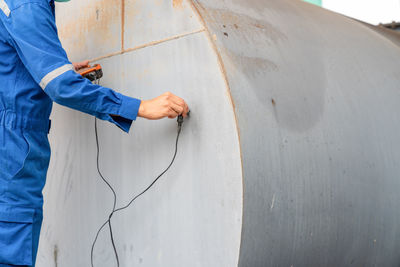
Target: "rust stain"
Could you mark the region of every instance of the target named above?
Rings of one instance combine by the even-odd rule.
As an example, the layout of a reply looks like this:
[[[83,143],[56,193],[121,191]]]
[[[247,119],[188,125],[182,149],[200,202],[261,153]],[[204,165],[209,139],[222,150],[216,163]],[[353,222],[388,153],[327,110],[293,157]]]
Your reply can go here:
[[[134,51],[148,47],[157,45],[166,42],[178,39],[205,31],[205,29],[200,29],[195,31],[178,35],[173,36],[163,39],[155,41],[141,45],[131,48],[125,49],[121,51],[116,52],[105,55],[95,58],[91,59],[90,62],[96,62],[100,60],[108,58],[130,52]]]
[[[124,50],[123,53],[128,52],[129,52],[144,48],[151,46],[157,45],[165,42],[174,40],[191,35],[199,33],[205,31],[205,29],[201,29],[191,32],[177,35],[163,39],[155,41],[148,43]]]
[[[134,0],[125,0],[124,3],[124,20],[129,23],[135,19],[132,19],[140,15],[143,15],[144,11],[143,6],[142,7],[144,1]],[[123,38],[127,41],[132,37],[128,35],[127,36]]]
[[[183,0],[172,0],[173,7],[175,8],[182,9],[183,7]]]
[[[137,40],[136,36],[137,32],[141,32],[143,30],[143,26],[146,25],[146,18],[151,19],[148,15],[154,11],[154,9],[158,9],[156,6],[158,5],[158,1],[154,0],[125,0],[125,4],[124,13],[126,28],[125,27],[124,46],[122,50],[128,48],[125,46],[128,46]],[[153,8],[149,9],[145,7],[150,4]]]
[[[122,51],[117,51],[119,52],[115,52],[101,56],[94,58],[89,60],[91,63],[96,62],[103,59],[109,58],[115,56],[120,55],[124,52]]]
[[[138,0],[129,0],[125,2],[125,15],[127,18],[131,18],[136,16],[139,15],[141,8],[142,10],[141,4],[143,3],[136,1]]]
[[[99,47],[105,47],[116,46],[120,40],[114,36],[113,30],[116,26],[119,27],[120,20],[118,18],[120,15],[120,5],[122,0],[118,1],[100,0],[98,1],[91,1],[87,4],[78,7],[74,6],[69,10],[63,10],[63,12],[73,13],[73,16],[59,16],[65,19],[59,24],[58,30],[60,38],[64,40],[67,45],[76,50],[81,51],[86,51],[90,49],[95,49],[92,44],[95,44]],[[91,45],[86,41],[91,39]]]

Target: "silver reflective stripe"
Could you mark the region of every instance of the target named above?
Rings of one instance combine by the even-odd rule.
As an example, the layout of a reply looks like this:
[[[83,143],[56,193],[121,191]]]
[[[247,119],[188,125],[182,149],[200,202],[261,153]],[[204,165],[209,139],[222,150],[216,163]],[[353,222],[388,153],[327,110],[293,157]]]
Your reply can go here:
[[[10,14],[10,10],[8,6],[4,0],[0,0],[0,8],[4,13],[8,18]]]
[[[72,64],[67,64],[54,70],[47,74],[40,82],[40,87],[44,90],[50,82],[61,75],[70,70],[74,70],[74,68]]]

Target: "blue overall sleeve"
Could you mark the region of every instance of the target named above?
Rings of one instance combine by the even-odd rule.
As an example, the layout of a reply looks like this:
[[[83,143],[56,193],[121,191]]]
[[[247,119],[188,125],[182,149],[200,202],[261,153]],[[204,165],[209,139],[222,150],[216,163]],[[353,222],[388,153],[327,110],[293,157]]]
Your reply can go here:
[[[8,17],[3,18],[3,22],[9,34],[11,43],[16,50],[21,60],[33,78],[50,98],[57,103],[95,116],[100,119],[109,121],[115,124],[125,131],[129,131],[132,121],[136,119],[141,100],[122,95],[108,88],[93,84],[75,72],[59,40],[54,17],[51,8],[46,0],[28,1],[12,9]]]

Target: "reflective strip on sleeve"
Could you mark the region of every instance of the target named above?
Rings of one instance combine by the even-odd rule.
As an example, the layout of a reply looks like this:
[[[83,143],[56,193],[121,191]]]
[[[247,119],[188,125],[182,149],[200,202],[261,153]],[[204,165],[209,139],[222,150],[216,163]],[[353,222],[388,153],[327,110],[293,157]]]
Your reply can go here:
[[[10,14],[10,10],[7,4],[4,0],[0,0],[0,8],[4,13],[8,18]]]
[[[67,64],[54,70],[47,74],[40,82],[40,87],[44,90],[50,82],[61,75],[70,70],[74,70],[74,68],[72,64]]]

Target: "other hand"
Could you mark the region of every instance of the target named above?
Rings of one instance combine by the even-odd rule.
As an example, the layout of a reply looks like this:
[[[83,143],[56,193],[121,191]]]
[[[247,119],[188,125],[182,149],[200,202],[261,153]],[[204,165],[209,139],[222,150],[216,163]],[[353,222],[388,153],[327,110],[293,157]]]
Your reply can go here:
[[[84,60],[86,61],[78,62],[73,62],[72,64],[75,70],[75,71],[79,71],[81,69],[85,68],[90,67],[89,62],[89,60]]]
[[[155,98],[151,100],[142,100],[139,109],[138,116],[141,117],[152,120],[156,120],[161,119],[167,117],[171,119],[175,118],[180,115],[186,117],[189,110],[188,106],[183,99],[169,92],[166,92],[160,96]]]

